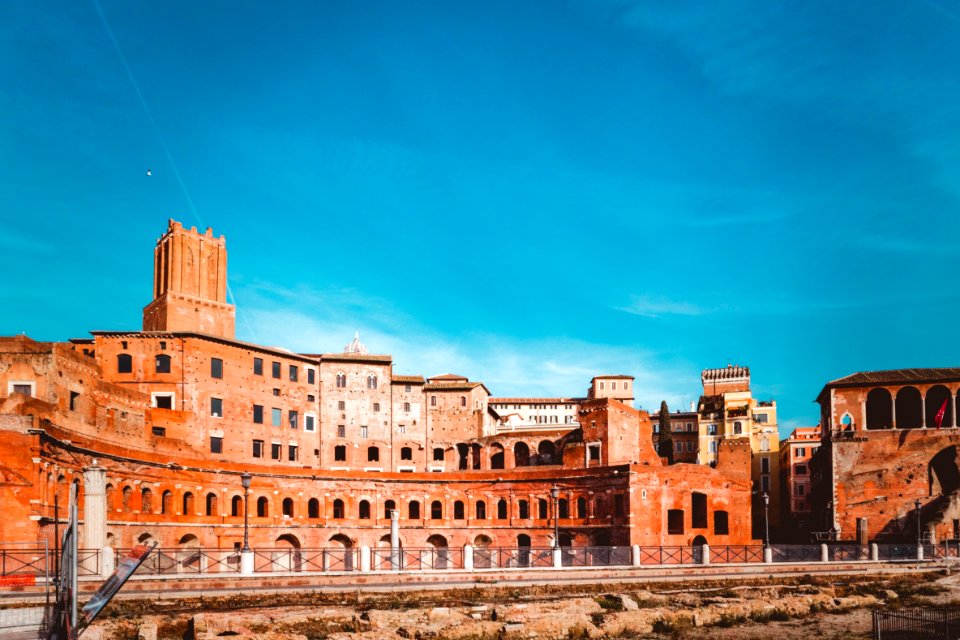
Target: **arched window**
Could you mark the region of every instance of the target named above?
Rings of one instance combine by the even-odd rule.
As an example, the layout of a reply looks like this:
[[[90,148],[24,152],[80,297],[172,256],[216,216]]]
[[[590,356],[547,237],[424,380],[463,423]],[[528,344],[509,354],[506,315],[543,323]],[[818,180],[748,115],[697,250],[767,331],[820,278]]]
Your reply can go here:
[[[416,520],[420,519],[420,503],[417,501],[411,501],[408,506],[408,518],[412,520]]]
[[[194,497],[191,492],[187,492],[183,494],[182,505],[182,511],[183,515],[194,515],[195,508],[194,501]]]
[[[501,498],[497,504],[497,519],[502,520],[507,519],[508,515],[507,514],[508,510],[507,503],[505,499]]]
[[[333,505],[333,519],[343,519],[345,510],[343,500],[339,499],[335,499]]]
[[[231,517],[238,517],[242,515],[243,504],[243,500],[241,496],[233,496],[231,503]]]
[[[587,507],[585,498],[579,497],[577,500],[577,518],[587,518]]]
[[[267,497],[260,497],[257,501],[257,517],[269,517],[269,503]]]
[[[161,502],[161,514],[171,514],[173,509],[172,501],[173,497],[173,493],[168,490],[162,493]]]
[[[529,519],[529,504],[527,500],[519,500],[518,503],[518,517],[521,519]]]
[[[437,398],[434,394],[432,397],[431,395],[430,402],[431,406],[437,406]]]
[[[121,504],[121,508],[123,512],[127,512],[131,511],[130,498],[132,495],[133,491],[130,486],[125,486],[122,491]]]
[[[337,374],[336,379],[336,388],[346,388],[346,375],[342,372]]]
[[[431,504],[431,519],[439,520],[443,518],[443,507],[441,501],[433,501]]]
[[[218,498],[216,494],[217,493],[209,492],[206,497],[205,512],[207,516],[217,516],[217,502]]]
[[[466,396],[462,396],[461,395],[460,400],[461,407],[466,407],[467,403],[467,399]]]
[[[475,507],[475,518],[481,520],[486,519],[486,506],[484,500],[477,500]]]
[[[561,519],[565,519],[569,518],[569,503],[568,499],[564,498],[560,498],[557,503],[558,507],[558,513],[557,517]]]
[[[141,492],[141,513],[152,513],[153,508],[152,505],[152,491],[148,488],[144,488]]]
[[[282,502],[282,515],[288,517],[293,517],[294,513],[294,501],[290,498],[285,498]]]
[[[308,502],[308,518],[313,519],[319,518],[320,512],[319,500],[316,498],[311,498]]]
[[[361,500],[359,504],[358,514],[360,519],[370,519],[370,505],[369,501],[365,500]]]
[[[384,519],[391,519],[391,512],[396,510],[396,504],[394,500],[387,500],[384,504]]]
[[[375,446],[369,446],[368,449],[368,461],[375,462],[379,461],[379,448]]]
[[[455,520],[461,520],[465,518],[465,514],[464,503],[458,500],[454,504],[454,516],[453,516]]]
[[[377,376],[370,374],[367,378],[367,388],[372,389],[377,389]]]
[[[171,357],[165,354],[158,354],[155,358],[155,369],[156,373],[171,373]]]
[[[132,355],[123,353],[117,355],[117,373],[132,373]]]

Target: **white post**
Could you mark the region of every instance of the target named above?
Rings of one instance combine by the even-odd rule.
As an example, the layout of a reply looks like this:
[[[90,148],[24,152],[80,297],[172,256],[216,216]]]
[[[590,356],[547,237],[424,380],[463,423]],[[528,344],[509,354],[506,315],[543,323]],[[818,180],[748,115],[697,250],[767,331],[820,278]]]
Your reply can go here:
[[[109,577],[115,569],[115,552],[113,548],[109,546],[105,546],[102,550],[102,554],[101,573],[102,577]]]
[[[83,469],[84,508],[83,513],[82,548],[102,550],[107,546],[106,532],[106,522],[107,518],[105,489],[106,481],[106,470],[98,466],[95,459],[92,465]],[[84,564],[96,562],[96,558],[92,557]],[[100,566],[101,573],[105,578],[109,573],[103,573],[103,566]]]
[[[924,549],[922,544],[918,544],[920,545],[917,545],[917,560],[921,561],[924,560]]]
[[[560,546],[556,546],[552,548],[553,567],[558,569],[562,567],[562,550]]]
[[[703,544],[701,547],[701,564],[708,565],[710,564],[710,548],[708,544]]]
[[[370,547],[366,545],[362,545],[360,548],[360,572],[370,572],[371,568],[371,551]]]
[[[631,555],[632,565],[637,567],[641,566],[641,554],[639,545],[631,545]]]
[[[241,575],[249,576],[254,574],[254,551],[252,550],[240,552],[240,565]]]
[[[821,542],[820,548],[821,562],[829,562],[829,550],[827,544]]]
[[[391,556],[391,570],[397,570],[401,568],[401,555],[399,537],[399,511],[395,509],[390,512],[391,525],[390,534]]]
[[[463,547],[463,566],[464,570],[469,571],[474,571],[474,564],[473,547],[468,544]]]
[[[879,562],[879,549],[877,543],[871,543],[870,548],[871,561],[875,562]]]
[[[772,549],[770,546],[766,546],[763,550],[764,563],[769,564],[773,562],[773,558]]]

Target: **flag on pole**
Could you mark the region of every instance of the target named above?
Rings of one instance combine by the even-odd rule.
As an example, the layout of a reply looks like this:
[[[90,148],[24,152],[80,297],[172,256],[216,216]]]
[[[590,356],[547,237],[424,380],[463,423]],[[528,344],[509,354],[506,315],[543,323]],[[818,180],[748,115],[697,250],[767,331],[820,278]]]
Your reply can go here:
[[[945,415],[945,411],[947,407],[948,399],[945,399],[940,409],[935,418],[936,428],[939,429],[941,428],[942,422]]]

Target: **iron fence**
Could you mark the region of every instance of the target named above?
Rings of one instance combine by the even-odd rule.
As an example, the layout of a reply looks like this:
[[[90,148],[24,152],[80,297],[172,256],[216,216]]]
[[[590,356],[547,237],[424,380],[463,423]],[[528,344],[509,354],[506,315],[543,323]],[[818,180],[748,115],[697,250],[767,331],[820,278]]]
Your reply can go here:
[[[553,566],[553,553],[552,548],[536,548],[530,547],[508,548],[498,548],[485,547],[474,549],[474,567],[479,569],[498,568],[541,568]]]
[[[144,563],[137,569],[137,573],[157,575],[176,574],[237,573],[240,569],[240,553],[238,549],[181,548],[159,549],[152,551]],[[115,566],[119,566],[124,557],[130,554],[131,549],[115,549]]]
[[[827,557],[829,561],[841,562],[854,561],[863,561],[871,559],[869,546],[853,544],[827,544],[828,552]]]
[[[902,609],[900,610],[874,610],[873,615],[873,636],[875,640],[954,640],[960,636],[960,610],[954,609]]]
[[[819,545],[771,545],[772,557],[772,562],[801,562],[820,561],[821,557],[821,551]]]
[[[633,561],[630,547],[561,547],[561,556],[562,566],[584,567],[597,566],[601,567],[630,565]]]
[[[710,547],[710,563],[760,563],[764,562],[764,547],[761,545],[719,545]]]
[[[254,556],[254,572],[258,573],[289,572],[349,572],[359,570],[358,549],[352,548],[337,547],[335,548],[258,548],[253,550]]]
[[[693,564],[697,563],[694,552],[695,547],[681,547],[677,546],[661,547],[642,547],[639,548],[639,559],[641,565],[663,565],[686,564]]]
[[[878,544],[878,560],[883,561],[896,561],[917,560],[917,545]]]

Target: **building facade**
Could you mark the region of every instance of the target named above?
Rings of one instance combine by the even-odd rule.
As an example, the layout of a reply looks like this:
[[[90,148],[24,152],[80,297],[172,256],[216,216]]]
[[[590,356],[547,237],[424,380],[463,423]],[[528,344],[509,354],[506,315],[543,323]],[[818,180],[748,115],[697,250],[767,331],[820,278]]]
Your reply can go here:
[[[780,459],[779,466],[781,478],[780,486],[781,490],[780,506],[782,510],[781,517],[785,532],[789,532],[795,542],[808,542],[812,511],[811,502],[812,476],[810,463],[820,446],[821,432],[819,425],[815,427],[801,427],[796,429],[784,440],[780,443]]]
[[[408,547],[485,546],[551,546],[557,528],[561,546],[750,543],[751,452],[748,442],[726,441],[718,447],[715,466],[663,465],[653,449],[650,415],[634,409],[631,377],[598,376],[585,399],[524,403],[492,398],[485,384],[460,375],[396,375],[391,355],[370,353],[357,337],[340,352],[299,353],[236,340],[233,307],[225,303],[226,241],[171,222],[154,251],[154,298],[144,310],[143,331],[97,331],[89,338],[39,344],[24,336],[0,339],[0,441],[9,454],[0,468],[5,517],[0,532],[8,540],[50,540],[69,484],[77,484],[81,498],[82,547],[126,547],[152,539],[164,546],[236,547],[241,543],[245,510],[254,547],[387,546],[390,512],[399,512],[401,544]],[[549,416],[533,429],[504,430],[499,406],[557,405],[518,411],[528,417]],[[253,475],[248,497],[240,484],[244,472]]]

